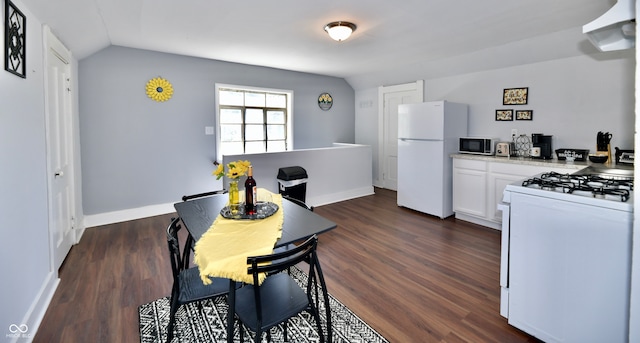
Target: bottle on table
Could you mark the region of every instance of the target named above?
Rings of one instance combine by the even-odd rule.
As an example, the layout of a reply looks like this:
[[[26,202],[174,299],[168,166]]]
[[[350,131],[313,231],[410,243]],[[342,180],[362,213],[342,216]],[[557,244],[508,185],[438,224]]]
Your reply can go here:
[[[245,214],[251,215],[256,213],[257,191],[257,187],[255,179],[253,177],[253,171],[252,166],[248,166],[247,177],[245,183]]]

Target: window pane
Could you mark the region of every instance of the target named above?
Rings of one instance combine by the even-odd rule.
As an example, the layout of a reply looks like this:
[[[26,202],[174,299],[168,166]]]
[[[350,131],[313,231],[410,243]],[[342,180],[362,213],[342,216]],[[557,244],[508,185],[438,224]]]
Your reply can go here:
[[[283,140],[286,138],[285,133],[285,126],[283,125],[267,125],[267,136],[269,140]]]
[[[245,128],[245,140],[250,141],[260,140],[264,140],[265,139],[264,134],[264,129],[263,125],[246,125]]]
[[[245,147],[246,153],[259,153],[266,152],[264,141],[260,141],[258,142],[246,142]]]
[[[285,112],[283,111],[267,111],[267,123],[272,124],[285,124],[286,120]]]
[[[286,108],[286,95],[282,94],[278,94],[269,93],[267,94],[266,103],[267,108],[268,107],[281,108]]]
[[[246,92],[245,95],[245,106],[265,107],[265,93]]]
[[[264,122],[263,110],[261,109],[246,109],[246,123],[261,124]]]
[[[242,106],[244,103],[243,98],[244,100],[244,92],[240,91],[226,90],[220,90],[219,98],[219,105],[229,105]]]
[[[220,140],[223,142],[228,142],[232,141],[237,142],[241,142],[242,140],[242,125],[221,125],[221,135]]]
[[[235,124],[241,124],[242,122],[242,113],[240,109],[220,109],[220,122],[222,123]]]
[[[285,151],[286,149],[285,141],[284,140],[280,141],[273,141],[269,140],[271,141],[267,141],[267,151],[270,152]]]
[[[241,142],[223,142],[220,147],[221,151],[221,155],[231,155],[242,154],[244,153],[243,148],[243,143]]]

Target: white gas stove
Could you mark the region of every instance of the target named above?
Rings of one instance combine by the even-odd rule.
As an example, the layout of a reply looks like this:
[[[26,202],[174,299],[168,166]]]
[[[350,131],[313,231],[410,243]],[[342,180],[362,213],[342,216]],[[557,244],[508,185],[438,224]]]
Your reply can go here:
[[[633,168],[594,168],[590,167],[573,174],[542,173],[509,185],[505,189],[503,202],[499,207],[503,213],[501,267],[501,313],[514,326],[546,342],[582,342],[591,341],[628,342],[632,220],[633,216]]]

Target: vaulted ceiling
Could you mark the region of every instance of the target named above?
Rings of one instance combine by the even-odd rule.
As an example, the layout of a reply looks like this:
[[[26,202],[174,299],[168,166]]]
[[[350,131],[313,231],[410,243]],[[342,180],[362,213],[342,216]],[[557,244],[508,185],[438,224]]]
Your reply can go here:
[[[597,51],[582,33],[582,26],[603,14],[614,4],[616,0],[397,0],[331,0],[323,1],[277,0],[273,1],[249,0],[22,0],[31,12],[52,30],[71,51],[80,60],[110,45],[114,45],[340,77],[344,78],[357,88],[411,80],[411,76],[436,77],[573,56]],[[323,30],[324,25],[335,20],[347,20],[357,24],[357,29],[348,40],[341,42],[332,41]]]

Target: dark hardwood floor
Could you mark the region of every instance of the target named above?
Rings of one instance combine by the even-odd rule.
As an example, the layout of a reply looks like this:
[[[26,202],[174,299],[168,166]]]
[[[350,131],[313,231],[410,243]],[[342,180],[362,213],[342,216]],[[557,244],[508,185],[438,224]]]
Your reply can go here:
[[[396,206],[396,193],[377,188],[375,195],[314,208],[317,213],[338,223],[338,228],[320,236],[319,254],[330,292],[391,342],[537,342],[534,338],[508,325],[506,319],[499,315],[499,278],[500,232],[451,218],[443,220]],[[139,342],[137,309],[140,305],[170,294],[171,280],[165,231],[172,214],[87,229],[78,245],[73,247],[60,271],[61,282],[33,342]]]

